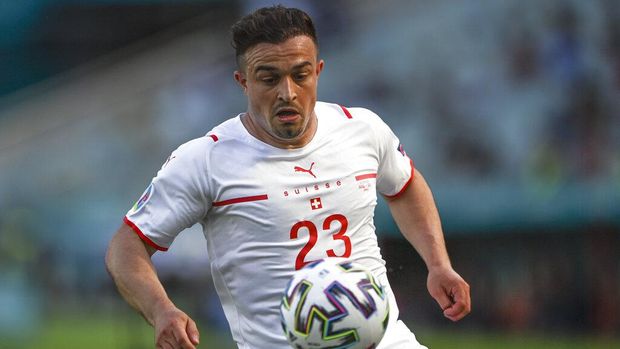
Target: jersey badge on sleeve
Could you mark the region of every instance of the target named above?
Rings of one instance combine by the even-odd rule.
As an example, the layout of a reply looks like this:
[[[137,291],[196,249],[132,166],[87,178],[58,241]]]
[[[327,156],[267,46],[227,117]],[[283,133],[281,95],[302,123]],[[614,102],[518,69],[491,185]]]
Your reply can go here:
[[[144,192],[138,201],[135,203],[130,212],[130,214],[134,214],[136,213],[148,202],[152,195],[153,191],[153,183],[151,183]]]
[[[403,156],[407,156],[407,155],[401,142],[397,148],[397,149]]]

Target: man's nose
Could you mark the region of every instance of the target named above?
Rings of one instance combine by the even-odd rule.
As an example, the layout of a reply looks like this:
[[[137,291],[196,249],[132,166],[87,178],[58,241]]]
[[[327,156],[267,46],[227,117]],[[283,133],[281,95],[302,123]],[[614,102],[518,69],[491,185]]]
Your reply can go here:
[[[296,93],[295,88],[295,84],[290,77],[289,77],[282,79],[279,85],[278,90],[278,98],[284,101],[290,101],[295,100],[297,96]]]

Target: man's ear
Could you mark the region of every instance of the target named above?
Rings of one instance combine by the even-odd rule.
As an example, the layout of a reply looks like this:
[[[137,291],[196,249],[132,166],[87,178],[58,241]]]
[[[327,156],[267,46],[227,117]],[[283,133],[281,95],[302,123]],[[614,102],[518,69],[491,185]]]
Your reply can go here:
[[[322,71],[324,67],[324,60],[322,59],[320,59],[316,67],[316,75],[319,76]]]
[[[247,80],[244,73],[238,70],[234,72],[234,78],[237,83],[241,86],[245,94],[247,94]]]

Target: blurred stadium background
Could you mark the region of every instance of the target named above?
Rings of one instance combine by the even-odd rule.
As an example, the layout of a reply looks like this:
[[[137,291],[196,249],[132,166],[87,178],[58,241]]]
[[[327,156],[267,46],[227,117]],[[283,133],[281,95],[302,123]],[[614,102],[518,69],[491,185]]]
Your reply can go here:
[[[405,319],[423,342],[433,348],[619,348],[620,336],[620,3],[616,0],[514,0],[283,1],[306,10],[315,18],[326,66],[318,91],[321,100],[374,109],[392,126],[434,190],[454,265],[471,284],[474,311],[458,325],[445,320],[425,289],[425,269],[419,258],[400,236],[383,204],[376,217],[382,247]],[[273,1],[111,0],[1,0],[0,5],[0,348],[153,348],[152,329],[120,299],[103,268],[105,246],[124,215],[174,148],[188,139],[203,135],[214,125],[244,110],[245,98],[232,79],[234,57],[227,29],[240,15]],[[160,275],[174,300],[201,323],[203,348],[232,348],[231,339],[211,283],[204,239],[196,226],[183,233],[168,253],[155,255]]]

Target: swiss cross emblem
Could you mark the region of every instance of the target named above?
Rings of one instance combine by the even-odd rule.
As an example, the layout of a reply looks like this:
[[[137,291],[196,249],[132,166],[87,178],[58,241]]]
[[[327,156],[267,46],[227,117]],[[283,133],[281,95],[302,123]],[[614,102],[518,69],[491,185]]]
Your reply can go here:
[[[310,203],[312,210],[321,209],[322,207],[322,203],[320,198],[312,198],[311,200],[310,198]]]

